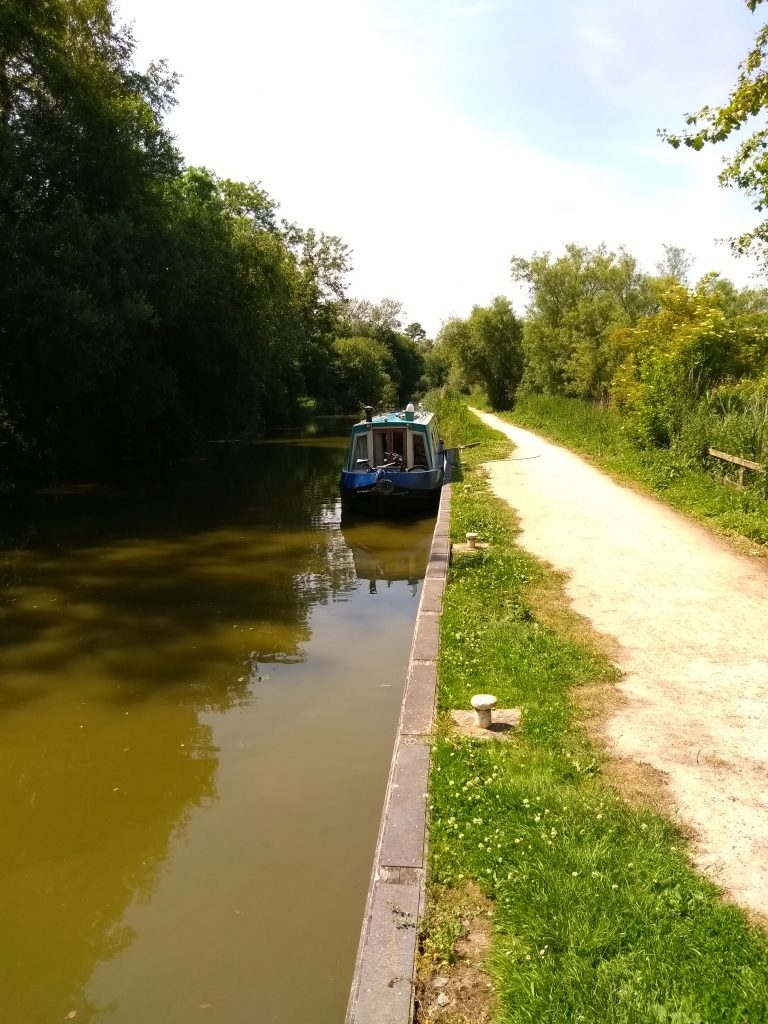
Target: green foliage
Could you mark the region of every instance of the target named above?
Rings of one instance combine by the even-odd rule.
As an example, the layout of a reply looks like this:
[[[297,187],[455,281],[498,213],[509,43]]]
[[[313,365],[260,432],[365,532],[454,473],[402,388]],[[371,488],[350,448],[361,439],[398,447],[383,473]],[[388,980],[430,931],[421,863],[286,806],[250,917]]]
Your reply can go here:
[[[375,337],[380,340],[390,332],[399,332],[401,328],[402,303],[385,298],[376,303],[367,300],[353,299],[345,300],[339,312],[339,328],[347,336],[362,336]]]
[[[752,318],[727,317],[719,290],[709,287],[706,280],[694,292],[677,283],[665,282],[658,287],[659,311],[638,321],[636,325],[613,333],[618,349],[624,353],[624,361],[617,370],[611,386],[611,393],[618,406],[626,411],[630,431],[640,444],[668,447],[681,431],[696,402],[712,387],[728,378],[740,377],[748,370],[754,347],[764,341],[764,318],[755,323]]]
[[[687,284],[689,274],[695,259],[688,254],[684,248],[664,243],[663,247],[664,257],[656,265],[657,275],[663,279],[670,279],[682,284]]]
[[[488,429],[468,410],[465,402],[454,398],[449,398],[438,392],[426,392],[423,401],[425,406],[435,412],[447,447],[473,444],[472,448],[462,452],[454,471],[454,479],[460,479],[464,469],[475,467],[485,461],[507,457],[513,449],[511,442],[503,435]]]
[[[425,355],[422,347],[406,332],[400,332],[401,304],[389,299],[384,299],[375,304],[365,300],[346,300],[339,309],[337,329],[341,336],[370,339],[373,351],[383,356],[385,370],[394,387],[388,390],[385,404],[406,404],[418,391],[425,368]]]
[[[427,338],[426,332],[419,322],[413,322],[406,327],[404,331],[405,335],[409,337],[412,341],[417,342],[425,341]]]
[[[511,408],[522,376],[523,368],[522,339],[522,323],[514,314],[511,303],[506,298],[496,297],[488,307],[474,306],[468,320],[468,325],[475,379],[472,383],[477,382],[483,385],[492,408],[497,409]]]
[[[346,412],[358,411],[368,404],[380,407],[393,405],[395,397],[393,382],[386,370],[387,352],[380,344],[363,337],[337,338],[333,344],[333,354],[334,376],[337,382],[337,392],[342,410]]]
[[[738,467],[706,458],[709,447],[768,466],[768,376],[758,380],[745,379],[737,382],[720,385],[707,394],[684,423],[675,448],[693,461],[728,479],[738,479]],[[765,497],[768,480],[765,475],[751,472],[745,475],[745,484]]]
[[[18,3],[5,5],[0,12],[0,287],[0,372],[12,431],[3,456],[11,473],[30,457],[45,457],[53,448],[83,450],[98,444],[93,420],[99,421],[136,338],[152,326],[154,312],[147,295],[158,267],[148,244],[161,225],[161,190],[178,170],[179,158],[157,117],[172,104],[173,80],[160,65],[139,76],[130,65],[133,42],[128,31],[115,29],[107,0],[52,0],[44,4]]]
[[[424,353],[424,369],[422,383],[424,391],[441,388],[446,384],[451,366],[450,355],[445,347],[430,342]]]
[[[430,368],[435,376],[443,371],[443,379],[453,390],[466,393],[477,384],[484,389],[493,408],[504,409],[512,407],[523,370],[522,339],[522,323],[515,315],[510,301],[498,296],[488,307],[475,306],[467,320],[454,318],[446,322],[438,334]]]
[[[394,365],[390,372],[396,387],[396,397],[395,402],[404,405],[414,397],[418,390],[423,376],[425,364],[424,355],[419,345],[404,334],[392,332],[382,340],[388,350]]]
[[[478,555],[455,557],[449,575],[441,632],[439,707],[466,707],[467,694],[489,688],[503,704],[523,707],[522,728],[512,743],[490,743],[454,737],[443,724],[434,747],[430,794],[430,920],[437,932],[424,938],[433,962],[442,969],[451,962],[452,893],[472,880],[495,902],[494,936],[489,961],[501,1019],[514,1022],[668,1024],[762,1020],[768,994],[768,942],[734,907],[723,903],[714,887],[691,872],[682,838],[658,814],[634,810],[601,780],[598,756],[574,721],[569,689],[581,683],[615,678],[614,670],[600,655],[565,641],[530,613],[529,587],[558,587],[546,570],[514,545],[514,528],[509,510],[489,495],[486,483],[465,464],[464,487],[454,488],[451,533],[458,539],[470,524],[492,546]],[[613,444],[597,425],[601,413],[583,402],[535,397],[521,400],[518,409],[534,402],[561,408],[590,411],[589,436]],[[448,408],[448,422],[461,424],[461,416]]]
[[[258,184],[221,179],[202,168],[185,169],[161,118],[173,104],[174,77],[160,64],[140,73],[132,65],[134,42],[130,31],[115,22],[111,0],[19,0],[0,8],[0,362],[3,404],[1,457],[4,474],[89,471],[118,454],[171,453],[205,437],[240,436],[260,429],[266,421],[290,422],[307,391],[328,404],[336,403],[330,348],[350,255],[339,239],[276,221],[276,204]]]
[[[272,203],[256,186],[249,186],[250,208],[245,211],[228,182],[220,182],[212,173],[196,167],[179,176],[165,195],[173,223],[167,254],[173,287],[154,298],[158,321],[152,353],[173,375],[177,397],[176,435],[183,432],[189,437],[230,436],[252,427],[284,401],[289,382],[295,381],[299,330],[291,315],[295,273],[292,261],[276,231],[270,225]],[[269,369],[273,378],[268,384],[261,374]]]
[[[604,399],[620,357],[612,339],[613,328],[631,325],[655,309],[655,300],[649,279],[640,272],[636,260],[624,250],[614,253],[601,246],[594,250],[570,244],[564,256],[554,260],[549,253],[536,254],[529,260],[518,257],[512,258],[512,278],[530,285],[531,297],[523,338],[525,365],[522,388],[525,392],[566,395],[597,400]]]
[[[431,355],[430,370],[436,380],[431,386],[445,385],[452,394],[468,393],[471,387],[471,381],[466,379],[465,365],[470,363],[470,350],[471,342],[467,321],[454,317],[445,322],[438,333]],[[469,365],[470,377],[474,376],[473,367]]]
[[[723,106],[705,106],[696,112],[685,116],[686,130],[681,133],[658,132],[662,138],[676,149],[682,144],[699,152],[707,144],[722,143],[751,124],[754,118],[762,116],[768,108],[768,77],[766,73],[766,59],[768,55],[768,25],[764,25],[757,33],[753,46],[740,66],[737,82]],[[768,128],[762,125],[745,137],[732,157],[728,158],[719,176],[720,183],[726,187],[735,186],[743,190],[752,200],[756,211],[762,214],[768,201],[768,161],[764,158],[768,143]],[[751,249],[764,263],[768,258],[768,220],[762,220],[754,229],[732,240],[732,247],[738,255]],[[746,0],[746,5],[753,13],[762,0]]]
[[[743,491],[725,486],[711,475],[713,460],[706,460],[706,450],[716,436],[704,402],[696,406],[692,417],[686,420],[680,438],[668,449],[647,448],[639,450],[628,433],[624,416],[613,407],[602,408],[583,401],[545,396],[524,396],[519,400],[510,418],[517,424],[534,430],[588,457],[595,465],[610,472],[618,478],[658,496],[670,505],[703,522],[720,533],[743,538],[761,544],[768,544],[768,506],[760,490],[761,479],[755,475],[748,489]],[[759,404],[753,412],[756,419],[760,415]]]

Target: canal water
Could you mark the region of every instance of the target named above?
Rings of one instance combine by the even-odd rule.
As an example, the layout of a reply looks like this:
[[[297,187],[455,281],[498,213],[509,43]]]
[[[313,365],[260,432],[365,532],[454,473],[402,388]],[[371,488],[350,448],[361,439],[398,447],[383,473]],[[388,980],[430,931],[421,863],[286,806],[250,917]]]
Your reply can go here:
[[[346,441],[337,425],[331,434],[248,445],[213,445],[205,459],[101,486],[65,488],[3,501],[0,531],[0,1018],[16,1024],[190,1024],[338,1024],[344,1018],[432,521],[385,524],[341,521],[336,484]]]

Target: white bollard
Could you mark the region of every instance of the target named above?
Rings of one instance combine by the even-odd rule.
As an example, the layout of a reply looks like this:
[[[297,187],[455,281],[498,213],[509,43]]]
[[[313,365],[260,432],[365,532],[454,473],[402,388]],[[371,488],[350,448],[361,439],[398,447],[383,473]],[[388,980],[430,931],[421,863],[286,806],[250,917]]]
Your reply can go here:
[[[476,714],[476,725],[480,728],[489,729],[492,724],[492,709],[497,705],[497,697],[487,694],[474,695],[470,702]]]
[[[468,532],[465,534],[468,545],[470,549],[475,549],[478,536],[478,534],[474,532]]]

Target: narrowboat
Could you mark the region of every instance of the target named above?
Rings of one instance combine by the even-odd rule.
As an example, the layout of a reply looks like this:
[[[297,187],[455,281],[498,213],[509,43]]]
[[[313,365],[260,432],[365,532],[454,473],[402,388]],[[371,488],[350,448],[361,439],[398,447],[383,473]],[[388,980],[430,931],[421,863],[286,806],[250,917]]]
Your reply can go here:
[[[386,412],[374,417],[372,407],[366,405],[364,418],[352,427],[347,459],[341,474],[340,489],[343,508],[380,516],[408,512],[433,512],[437,507],[445,474],[446,452],[436,424],[434,413],[417,409],[410,402],[404,411]]]

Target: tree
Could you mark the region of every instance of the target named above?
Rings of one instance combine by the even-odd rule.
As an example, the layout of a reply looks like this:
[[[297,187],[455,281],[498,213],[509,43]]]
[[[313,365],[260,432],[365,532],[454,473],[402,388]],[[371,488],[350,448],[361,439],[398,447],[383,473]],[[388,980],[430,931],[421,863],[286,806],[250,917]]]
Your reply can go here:
[[[0,7],[0,275],[0,374],[17,457],[54,460],[54,452],[85,456],[100,445],[101,424],[120,385],[120,371],[130,361],[133,345],[152,331],[155,313],[148,296],[161,272],[165,225],[163,191],[179,172],[180,158],[160,119],[173,103],[174,78],[159,64],[140,74],[132,67],[133,39],[129,31],[114,24],[110,0],[20,0]],[[12,463],[14,443],[8,444],[8,458]]]
[[[339,332],[339,317],[346,300],[344,294],[347,275],[351,269],[351,254],[349,248],[340,238],[310,229],[306,230],[283,221],[283,237],[294,258],[298,273],[298,286],[297,299],[303,327],[304,341],[301,362],[303,377],[302,391],[316,400],[318,411],[329,410],[336,406],[336,385],[332,370],[333,357],[332,352],[333,339]]]
[[[404,333],[407,336],[414,342],[424,341],[427,337],[426,332],[420,323],[415,322],[410,324],[405,328]]]
[[[16,0],[0,7],[0,335],[0,453],[6,473],[19,473],[24,466],[43,474],[93,470],[113,455],[178,452],[201,438],[236,436],[257,431],[267,422],[289,423],[307,392],[336,402],[332,345],[349,259],[347,247],[337,238],[276,221],[277,203],[256,183],[221,179],[204,168],[186,168],[161,120],[173,103],[174,78],[160,63],[141,73],[133,65],[134,40],[130,31],[115,22],[112,0]],[[376,358],[397,363],[389,349],[381,348]]]
[[[339,307],[338,334],[348,337],[367,337],[383,346],[388,353],[386,370],[395,386],[394,404],[404,404],[412,399],[418,388],[424,371],[424,354],[420,346],[405,332],[401,333],[402,304],[394,300],[384,299],[375,304],[367,300],[348,299]]]
[[[768,24],[757,33],[753,47],[740,65],[737,83],[723,106],[705,106],[697,112],[685,116],[686,130],[677,134],[660,129],[659,136],[676,149],[683,145],[699,151],[707,144],[718,144],[728,139],[768,109]],[[768,126],[758,128],[745,138],[719,175],[719,181],[724,187],[735,186],[743,190],[752,200],[756,210],[761,214],[768,205]],[[739,255],[751,249],[764,263],[768,262],[768,220],[763,220],[752,230],[732,240],[732,249]],[[746,5],[753,13],[764,0],[746,0]]]
[[[640,319],[635,326],[616,330],[616,341],[624,356],[612,383],[611,393],[618,406],[627,412],[632,434],[642,445],[669,446],[679,433],[692,408],[710,389],[727,380],[737,379],[750,373],[756,344],[764,343],[764,324],[756,327],[753,318],[728,316],[722,295],[706,277],[694,291],[677,282],[662,279],[658,282],[659,308],[655,314]]]
[[[522,323],[515,315],[510,301],[503,297],[496,297],[488,307],[474,306],[468,321],[475,371],[485,390],[493,409],[508,409],[512,407],[522,377],[523,365],[522,342]]]
[[[450,359],[445,346],[435,343],[429,344],[424,356],[423,390],[441,389],[447,382],[451,367]]]
[[[664,257],[656,263],[656,269],[659,276],[663,278],[670,278],[684,284],[688,284],[688,276],[696,259],[690,256],[684,248],[665,243],[663,245]]]
[[[471,348],[471,339],[467,320],[456,317],[452,317],[443,323],[438,333],[429,359],[428,368],[436,381],[441,378],[440,383],[446,385],[452,391],[468,393],[478,380],[474,370]]]
[[[513,279],[527,283],[531,289],[531,299],[525,325],[523,342],[525,369],[522,388],[529,391],[599,400],[605,397],[619,357],[612,340],[612,329],[617,326],[628,326],[656,308],[656,300],[647,277],[640,271],[635,258],[622,249],[617,253],[609,252],[603,244],[594,250],[569,244],[563,257],[553,260],[550,253],[536,254],[530,259],[515,257],[511,261]]]
[[[455,318],[443,325],[436,341],[432,367],[440,356],[452,365],[448,375],[449,383],[464,389],[479,385],[483,387],[493,409],[511,409],[522,375],[523,366],[522,347],[522,322],[515,316],[511,303],[505,297],[496,297],[488,307],[475,306],[466,320]]]
[[[346,299],[340,311],[340,327],[346,336],[359,336],[380,337],[387,332],[399,332],[402,327],[402,304],[395,300],[384,298],[377,303],[359,299]]]
[[[333,348],[335,377],[337,381],[340,406],[343,412],[357,411],[368,404],[377,406],[392,405],[394,397],[394,386],[385,368],[385,355],[378,343],[371,343],[371,339],[363,337],[347,337],[334,340]]]

